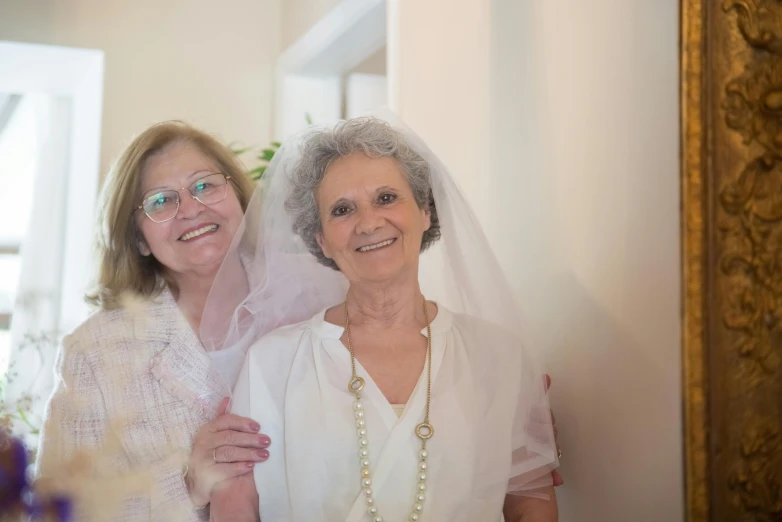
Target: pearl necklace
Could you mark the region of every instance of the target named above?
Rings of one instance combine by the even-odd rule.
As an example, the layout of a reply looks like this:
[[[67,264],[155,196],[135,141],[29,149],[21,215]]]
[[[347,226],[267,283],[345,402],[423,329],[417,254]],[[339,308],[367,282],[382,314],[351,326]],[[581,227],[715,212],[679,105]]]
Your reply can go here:
[[[361,486],[364,494],[368,514],[372,517],[372,522],[385,522],[384,518],[380,515],[373,495],[366,424],[361,394],[365,384],[364,379],[356,375],[355,358],[352,346],[347,304],[345,302],[345,326],[351,359],[352,377],[348,385],[349,391],[355,395],[354,407],[359,449]],[[419,522],[426,498],[427,462],[428,454],[425,443],[434,435],[434,429],[429,421],[431,390],[431,378],[432,338],[426,303],[424,298],[424,315],[427,326],[427,391],[424,421],[416,426],[415,432],[421,441],[421,447],[417,472],[417,483],[414,500],[414,505],[408,518],[410,522]]]

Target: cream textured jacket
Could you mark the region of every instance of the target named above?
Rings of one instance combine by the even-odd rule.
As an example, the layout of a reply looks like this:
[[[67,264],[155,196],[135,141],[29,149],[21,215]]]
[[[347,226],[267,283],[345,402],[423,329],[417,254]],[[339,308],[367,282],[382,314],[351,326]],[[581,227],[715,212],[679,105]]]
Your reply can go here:
[[[47,405],[37,464],[37,475],[42,484],[72,492],[77,502],[76,521],[193,521],[206,518],[208,513],[193,509],[182,476],[184,464],[197,430],[215,415],[216,409],[227,390],[196,335],[179,310],[171,293],[167,290],[154,300],[142,305],[117,310],[97,312],[63,340],[57,355],[55,389]]]

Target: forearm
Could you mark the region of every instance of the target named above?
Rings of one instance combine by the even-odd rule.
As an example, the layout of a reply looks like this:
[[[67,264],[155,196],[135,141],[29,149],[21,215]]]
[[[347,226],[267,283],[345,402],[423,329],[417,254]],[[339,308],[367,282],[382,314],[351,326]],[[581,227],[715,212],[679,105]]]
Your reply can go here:
[[[538,493],[549,496],[549,500],[531,497],[515,495],[506,495],[503,511],[505,522],[558,522],[558,509],[557,505],[556,494],[553,487],[547,487]]]
[[[154,482],[150,488],[150,511],[152,521],[161,522],[175,519],[183,522],[205,520],[207,515],[207,509],[197,509],[191,500],[183,475],[181,459],[174,456],[168,459],[163,459],[153,464],[150,468]]]
[[[260,521],[259,508],[259,499],[253,475],[249,473],[220,483],[212,493],[210,511],[210,520],[214,522],[256,522]]]

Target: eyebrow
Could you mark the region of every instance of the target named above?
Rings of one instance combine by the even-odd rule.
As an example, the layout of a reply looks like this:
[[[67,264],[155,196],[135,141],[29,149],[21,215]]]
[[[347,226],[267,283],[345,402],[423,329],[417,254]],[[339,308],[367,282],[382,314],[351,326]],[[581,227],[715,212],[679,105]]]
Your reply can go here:
[[[341,204],[353,204],[353,198],[348,198],[343,196],[341,197],[331,205],[330,204],[329,210],[332,211]],[[376,195],[381,192],[386,191],[390,191],[395,193],[399,193],[399,189],[391,186],[384,185],[378,187],[374,190],[374,194]]]
[[[344,197],[341,197],[329,207],[329,210],[332,211],[337,207],[343,204],[352,204],[352,200]]]
[[[220,173],[219,171],[212,171],[207,169],[204,169],[193,172],[185,179],[189,182],[197,175],[202,174],[206,174],[208,175]],[[142,197],[143,197],[150,192],[168,190],[178,190],[171,187],[155,187],[144,190],[142,193]]]

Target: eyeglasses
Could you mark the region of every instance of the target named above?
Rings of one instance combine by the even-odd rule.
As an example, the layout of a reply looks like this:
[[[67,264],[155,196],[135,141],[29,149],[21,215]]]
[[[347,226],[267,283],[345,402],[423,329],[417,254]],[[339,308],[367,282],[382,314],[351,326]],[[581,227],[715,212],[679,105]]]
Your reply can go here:
[[[177,215],[180,205],[179,191],[175,190],[154,191],[144,197],[141,204],[135,210],[142,210],[153,222],[160,223],[173,219]],[[212,205],[224,200],[227,193],[227,184],[231,177],[220,173],[214,173],[197,180],[187,188],[192,198],[205,205]]]

